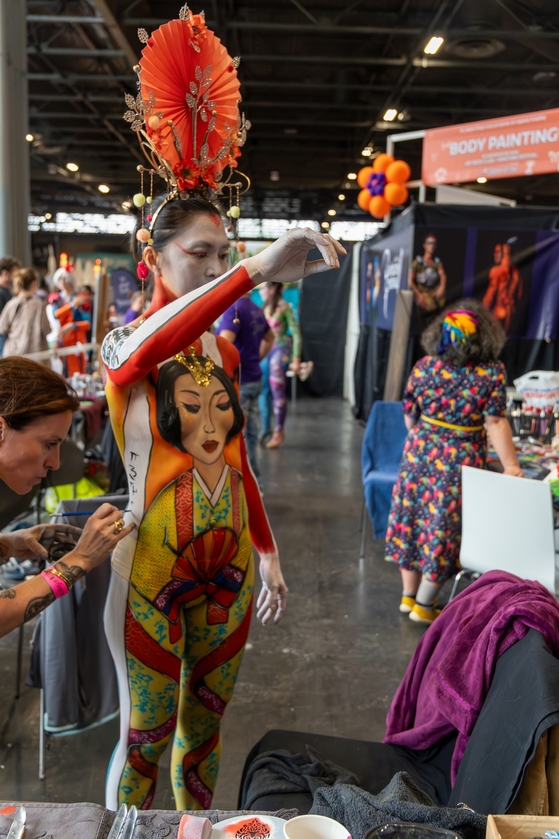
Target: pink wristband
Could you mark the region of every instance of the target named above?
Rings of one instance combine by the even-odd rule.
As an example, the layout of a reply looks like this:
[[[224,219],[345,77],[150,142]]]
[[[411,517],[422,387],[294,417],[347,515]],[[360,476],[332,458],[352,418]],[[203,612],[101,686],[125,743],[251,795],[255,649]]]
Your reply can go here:
[[[69,588],[61,578],[47,570],[43,571],[40,575],[45,579],[52,591],[56,599],[57,599],[69,593]]]

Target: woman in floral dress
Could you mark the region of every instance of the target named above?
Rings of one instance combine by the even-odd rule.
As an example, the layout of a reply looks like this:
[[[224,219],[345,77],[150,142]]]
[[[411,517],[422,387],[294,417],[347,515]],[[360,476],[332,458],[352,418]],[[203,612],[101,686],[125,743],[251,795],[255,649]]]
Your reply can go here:
[[[503,330],[491,313],[474,300],[466,300],[446,309],[428,328],[422,336],[422,344],[427,353],[412,369],[403,399],[404,419],[409,432],[401,463],[399,476],[394,488],[386,538],[386,560],[398,563],[402,578],[403,591],[400,609],[416,622],[430,623],[439,613],[435,606],[436,595],[443,583],[458,572],[461,534],[461,466],[484,468],[486,459],[486,434],[488,434],[507,475],[521,476],[506,412],[505,369],[497,357],[505,341]]]

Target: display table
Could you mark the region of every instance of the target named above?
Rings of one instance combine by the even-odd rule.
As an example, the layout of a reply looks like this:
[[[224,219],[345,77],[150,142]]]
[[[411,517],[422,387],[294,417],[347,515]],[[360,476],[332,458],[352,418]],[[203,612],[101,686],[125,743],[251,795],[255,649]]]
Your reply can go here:
[[[116,814],[100,805],[91,803],[60,804],[54,803],[0,802],[0,835],[6,836],[18,806],[24,804],[27,815],[24,839],[69,839],[73,837],[80,839],[106,839]],[[139,812],[133,839],[175,839],[183,811],[148,810]],[[237,816],[250,815],[265,815],[288,819],[292,818],[298,814],[297,810],[282,809],[275,812],[253,811],[235,811],[215,810],[191,812],[193,816],[206,817],[214,824]]]

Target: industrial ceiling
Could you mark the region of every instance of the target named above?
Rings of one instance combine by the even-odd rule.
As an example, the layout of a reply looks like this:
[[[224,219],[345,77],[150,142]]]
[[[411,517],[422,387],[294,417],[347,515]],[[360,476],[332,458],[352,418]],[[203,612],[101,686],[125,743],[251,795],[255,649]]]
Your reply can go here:
[[[255,186],[245,201],[243,214],[264,217],[321,218],[333,207],[341,219],[365,218],[355,204],[357,189],[346,176],[367,162],[360,152],[368,146],[381,151],[389,134],[559,106],[559,2],[555,0],[206,0],[206,18],[232,54],[242,56],[240,70],[244,111],[253,124],[241,163]],[[138,26],[150,30],[178,15],[180,0],[28,0],[29,124],[32,166],[32,207],[35,212],[86,211],[115,212],[138,188],[137,164],[142,161],[134,134],[123,120],[124,93],[135,92],[136,78],[131,68],[139,58]],[[477,188],[533,204],[556,204],[559,174],[495,182]],[[397,149],[412,164],[412,177],[419,177],[421,145],[417,140]],[[426,55],[423,49],[433,34],[445,39],[436,55]],[[203,0],[191,0],[192,11],[201,12]],[[389,108],[398,114],[391,122],[383,118]],[[73,174],[65,166],[70,162],[80,167]],[[111,192],[101,195],[98,185],[107,185]]]

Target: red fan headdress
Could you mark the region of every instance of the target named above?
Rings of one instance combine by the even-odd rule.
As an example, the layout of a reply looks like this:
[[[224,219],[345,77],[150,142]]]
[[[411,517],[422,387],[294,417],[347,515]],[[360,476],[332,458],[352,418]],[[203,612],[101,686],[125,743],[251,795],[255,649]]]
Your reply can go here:
[[[195,192],[211,198],[229,185],[230,177],[224,179],[224,169],[235,167],[250,124],[239,111],[240,87],[237,70],[240,59],[232,59],[219,39],[206,25],[204,15],[194,15],[186,5],[180,11],[179,18],[161,26],[150,37],[144,28],[138,30],[139,39],[145,44],[140,63],[134,67],[139,79],[139,95],[135,98],[127,93],[125,98],[128,109],[124,116],[138,136],[143,150],[152,167],[152,176],[156,173],[167,182],[169,193],[168,200]],[[138,206],[144,205],[140,198],[133,202]]]

